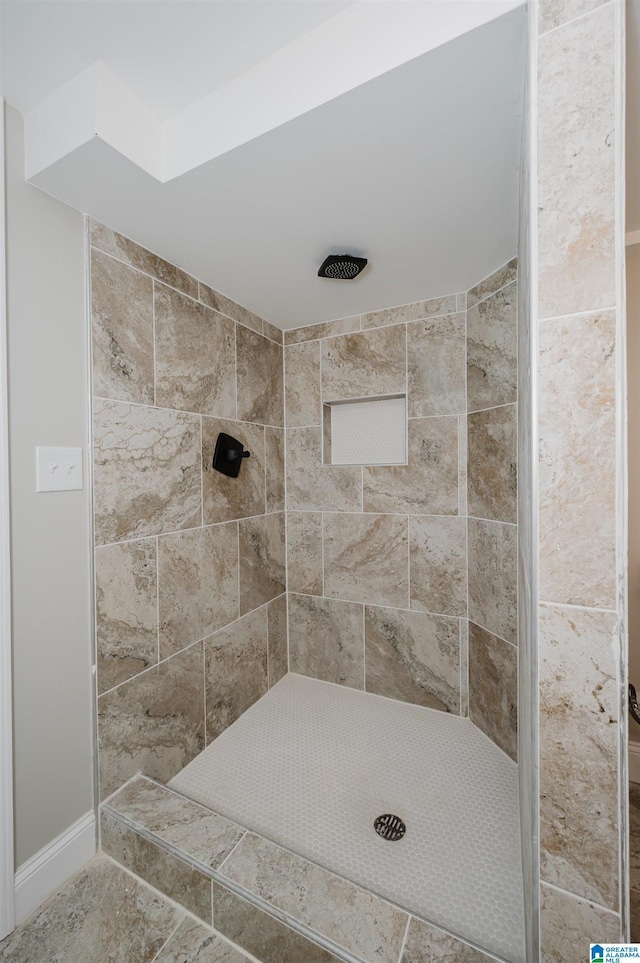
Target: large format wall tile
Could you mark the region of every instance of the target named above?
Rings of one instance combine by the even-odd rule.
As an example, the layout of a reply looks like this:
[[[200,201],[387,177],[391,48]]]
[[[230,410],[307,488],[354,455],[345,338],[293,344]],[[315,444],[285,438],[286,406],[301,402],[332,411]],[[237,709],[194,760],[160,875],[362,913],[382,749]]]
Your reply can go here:
[[[238,522],[227,523],[163,536],[158,539],[158,594],[160,629],[160,659],[164,658],[209,635],[239,617],[238,580]]]
[[[517,648],[469,621],[469,714],[472,721],[477,725],[508,755],[517,760]]]
[[[148,668],[158,661],[157,567],[155,539],[145,539],[99,547],[96,552],[96,627],[98,692],[103,692]]]
[[[137,773],[141,772],[165,782],[187,765],[204,747],[204,697],[202,644],[197,644],[115,688],[98,698],[98,716],[100,788],[102,800]]]
[[[541,959],[546,963],[582,963],[589,958],[589,944],[597,942],[606,943],[618,943],[621,937],[620,918],[615,914],[570,894],[548,886],[543,883],[540,888],[540,915]]]
[[[364,657],[363,606],[359,604],[315,597],[289,594],[289,658],[290,670],[303,675],[360,689],[364,688]]]
[[[243,614],[286,592],[285,525],[284,512],[240,520],[239,526],[240,602],[240,613]]]
[[[322,341],[321,377],[322,381],[323,401],[402,393],[406,392],[406,327],[396,326]]]
[[[231,320],[169,288],[156,284],[154,293],[156,404],[162,407],[185,410],[219,417],[236,418],[235,324]]]
[[[541,875],[546,881],[612,909],[618,908],[618,747],[619,695],[616,679],[615,641],[617,632],[615,613],[542,605],[540,611],[540,793]]]
[[[458,511],[458,418],[453,417],[410,419],[408,425],[408,464],[404,466],[378,467],[365,467],[363,477],[365,512],[376,512],[455,515]]]
[[[313,341],[290,345],[285,348],[285,403],[287,427],[302,427],[321,424],[320,356],[320,341]]]
[[[512,403],[517,400],[517,284],[513,282],[506,287],[469,309],[467,315],[467,386],[468,410],[472,411]]]
[[[544,33],[580,16],[602,5],[609,0],[539,0],[538,27],[540,34]]]
[[[153,280],[102,253],[93,250],[91,256],[93,395],[122,401],[154,405],[153,336]]]
[[[185,413],[97,400],[94,404],[93,438],[94,442],[94,503],[96,542],[100,544],[192,527],[201,523],[200,419]]]
[[[266,513],[284,511],[285,507],[284,462],[284,430],[272,427],[266,427],[265,431],[266,485]]]
[[[361,324],[364,329],[402,323],[454,313],[457,309],[457,296],[453,294],[442,297],[407,304],[369,313],[362,315]]]
[[[517,640],[517,527],[512,525],[468,518],[468,569],[469,617],[489,631],[515,644]]]
[[[211,524],[223,521],[261,514],[265,512],[266,481],[265,470],[265,429],[261,426],[240,422],[208,418],[204,417],[202,421],[202,491],[204,524]],[[240,441],[251,456],[243,461],[238,478],[231,478],[212,468],[212,461],[219,432],[230,435]]]
[[[194,298],[198,298],[198,281],[179,268],[142,247],[136,243],[113,230],[95,221],[91,221],[91,245],[108,254],[172,287],[177,289]]]
[[[285,339],[284,343],[287,345],[352,333],[360,330],[360,315],[344,318],[288,330],[284,332]]]
[[[220,313],[261,334],[264,326],[263,320],[244,307],[200,281],[199,286],[199,297],[202,302]]]
[[[604,312],[563,321],[543,323],[540,328],[540,534],[540,597],[545,600],[598,607],[614,607],[616,590],[615,553],[615,312]]]
[[[366,690],[395,699],[446,711],[458,713],[460,708],[460,683],[459,620],[400,610],[365,606],[365,638]]]
[[[287,566],[288,588],[290,592],[317,595],[323,595],[322,513],[287,512]]]
[[[407,327],[408,412],[410,417],[457,414],[466,413],[465,380],[466,376],[465,327],[465,314],[454,314],[446,317],[436,318],[411,323]]]
[[[276,326],[271,324],[265,320],[262,321],[262,331],[263,335],[278,344],[283,346],[284,340],[284,333],[282,329]]]
[[[288,640],[287,617],[287,597],[284,593],[278,598],[269,602],[267,607],[268,617],[268,683],[270,688],[288,672]]]
[[[390,605],[408,608],[408,524],[407,517],[388,515],[327,513],[324,518],[324,556],[325,596],[375,604]]]
[[[279,345],[240,325],[236,330],[237,350],[237,392],[238,418],[246,421],[282,427],[284,423],[283,400],[283,350]]]
[[[322,452],[321,427],[286,429],[286,469],[287,509],[307,511],[359,511],[362,507],[362,470],[359,466],[337,467],[322,465]]]
[[[481,281],[467,292],[467,307],[468,309],[480,301],[488,297],[507,285],[517,279],[518,259],[514,258],[491,275]]]
[[[410,529],[410,604],[412,609],[451,616],[465,616],[467,612],[467,535],[465,518],[454,516],[412,516],[409,521]]]
[[[404,950],[400,963],[491,963],[492,958],[431,925],[416,919],[411,919]]]
[[[472,516],[515,523],[517,519],[517,417],[515,404],[473,413],[468,416],[468,513]]]
[[[268,690],[268,616],[266,606],[250,613],[209,638],[205,642],[206,728],[207,743],[211,742]]]

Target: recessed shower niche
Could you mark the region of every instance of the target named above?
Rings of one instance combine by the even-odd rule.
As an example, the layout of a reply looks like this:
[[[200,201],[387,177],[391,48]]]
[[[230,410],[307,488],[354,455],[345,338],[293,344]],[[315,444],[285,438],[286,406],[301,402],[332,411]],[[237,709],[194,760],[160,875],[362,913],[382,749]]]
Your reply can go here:
[[[406,394],[384,397],[377,396],[345,401],[337,401],[323,404],[323,464],[328,465],[405,465],[407,461],[407,413]]]

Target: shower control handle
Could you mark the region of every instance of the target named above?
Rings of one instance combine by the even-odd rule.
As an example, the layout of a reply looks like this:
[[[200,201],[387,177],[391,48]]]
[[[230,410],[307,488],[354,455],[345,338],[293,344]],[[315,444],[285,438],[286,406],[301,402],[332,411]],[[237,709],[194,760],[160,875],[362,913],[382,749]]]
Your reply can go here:
[[[250,451],[238,451],[234,449],[227,449],[227,460],[232,462],[238,459],[242,458],[246,458],[250,457]]]

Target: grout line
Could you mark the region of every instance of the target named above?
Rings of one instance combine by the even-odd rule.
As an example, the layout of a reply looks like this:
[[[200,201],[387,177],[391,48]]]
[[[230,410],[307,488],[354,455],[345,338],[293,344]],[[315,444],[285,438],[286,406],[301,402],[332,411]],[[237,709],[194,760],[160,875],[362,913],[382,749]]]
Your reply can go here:
[[[586,18],[601,10],[605,7],[609,6],[609,3],[605,2],[587,11],[544,32],[538,34],[538,41],[578,21]]]
[[[607,312],[615,312],[617,309],[615,305],[612,306],[598,307],[583,311],[563,315],[540,318],[537,320],[539,325],[544,324],[548,322],[552,322],[568,320],[574,318],[578,318],[587,317],[600,314]]]
[[[511,642],[502,636],[495,632],[485,626],[474,617],[470,617],[468,621],[474,624],[482,630],[510,646],[517,651],[518,649],[517,643]]]
[[[169,936],[158,950],[152,959],[151,963],[155,963],[158,959],[162,952],[167,946],[176,934],[178,930],[181,926],[184,920],[184,917],[179,920],[179,921],[175,927],[171,932]],[[135,878],[138,879],[137,875]],[[122,865],[118,863],[119,866]]]
[[[510,281],[508,281],[504,284],[479,300],[470,305],[468,305],[467,310],[474,308],[494,297],[498,294],[502,292],[512,284],[517,284],[517,267],[516,269],[516,276]],[[498,271],[503,269],[499,268]],[[505,265],[502,267],[506,267],[506,263]]]
[[[232,518],[222,521],[202,524],[167,532],[151,533],[146,535],[128,539],[123,539],[115,542],[101,543],[95,546],[96,550],[109,547],[128,544],[141,541],[149,540],[153,538],[162,538],[201,530],[202,529],[211,529],[220,526],[229,525],[233,523],[258,518],[263,518],[267,515],[281,514],[281,511],[272,511],[274,512],[259,513],[255,515],[243,516],[239,518]]]
[[[204,724],[204,745],[206,749],[208,744],[207,733],[207,684],[206,661],[206,647],[203,639],[202,652],[202,661],[203,683],[203,702]]]
[[[241,616],[241,605],[240,601],[241,595],[241,585],[240,570],[241,566],[240,559],[240,538],[239,519],[236,522],[237,563],[237,604],[238,620]]]
[[[150,405],[138,402],[120,400],[103,396],[93,395],[93,402],[103,402],[137,408],[142,408],[152,411],[164,411],[179,414],[187,415],[191,417],[206,418],[213,420],[232,422],[253,427],[262,428],[275,428],[282,429],[282,425],[250,421],[236,417],[231,418],[223,414],[210,414],[178,408],[171,408],[155,405]]]
[[[204,461],[203,456],[204,452],[203,435],[203,416],[200,416],[200,452],[201,450],[200,466],[201,510],[201,527],[205,527],[204,518]]]
[[[409,929],[412,917],[408,915],[407,923],[406,925],[398,959],[398,963],[402,963],[402,960],[404,953],[408,937]]]
[[[435,618],[445,619],[449,621],[457,621],[465,616],[455,615],[440,613],[413,608],[405,608],[401,606],[382,603],[378,601],[345,599],[345,598],[327,595],[318,595],[310,592],[292,591],[288,594],[309,598],[319,599],[323,601],[338,602],[345,602],[349,604],[363,605],[375,608],[410,613],[416,615],[424,615]]]
[[[587,605],[580,605],[558,601],[547,600],[539,598],[538,601],[538,605],[556,608],[565,608],[570,610],[579,611],[597,612],[616,615],[618,611],[614,608],[609,608]]]
[[[240,845],[245,838],[249,833],[249,829],[245,829],[245,831],[220,864],[216,868],[218,872],[221,872],[223,867],[229,860],[235,851]]]
[[[156,573],[156,619],[157,625],[156,629],[157,639],[157,660],[156,664],[159,665],[161,660],[160,657],[160,608],[159,604],[160,588],[159,546],[159,539],[156,535],[154,539],[155,543]]]
[[[517,400],[515,401],[506,403],[499,405],[494,405],[487,408],[475,409],[469,410],[467,413],[468,415],[486,412],[500,409],[504,408],[513,407],[517,404]]]
[[[542,878],[540,880],[541,885],[570,897],[574,900],[585,902],[592,907],[599,910],[602,910],[616,917],[620,918],[620,913],[602,904],[599,904],[583,896],[579,896],[572,892],[549,882]]]

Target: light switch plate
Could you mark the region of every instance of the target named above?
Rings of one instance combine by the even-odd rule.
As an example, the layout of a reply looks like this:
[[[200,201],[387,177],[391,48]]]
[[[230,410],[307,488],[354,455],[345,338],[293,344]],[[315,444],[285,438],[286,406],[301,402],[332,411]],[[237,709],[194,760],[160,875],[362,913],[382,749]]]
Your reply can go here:
[[[83,448],[36,447],[36,470],[37,492],[66,491],[83,489]]]

